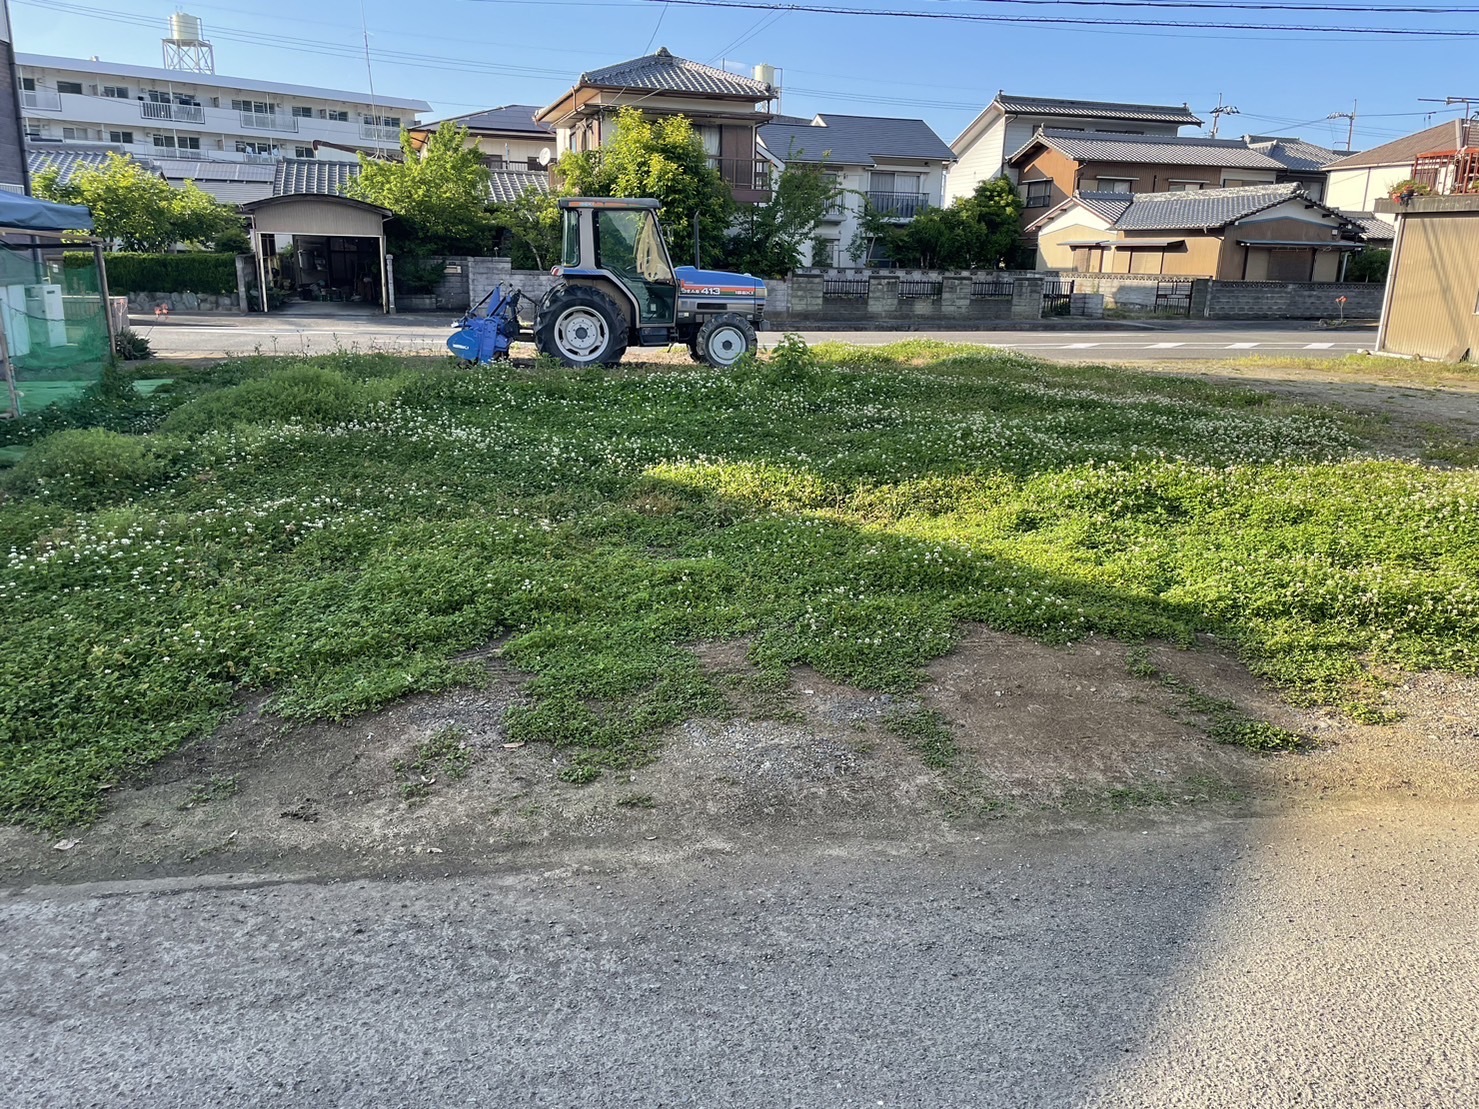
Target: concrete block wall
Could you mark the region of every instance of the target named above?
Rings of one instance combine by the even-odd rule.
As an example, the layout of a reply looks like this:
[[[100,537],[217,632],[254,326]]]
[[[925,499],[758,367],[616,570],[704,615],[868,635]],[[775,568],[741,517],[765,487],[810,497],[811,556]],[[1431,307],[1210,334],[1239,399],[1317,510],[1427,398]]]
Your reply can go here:
[[[984,280],[987,274],[947,273],[936,271],[895,271],[831,269],[797,272],[787,281],[768,281],[767,319],[777,324],[812,320],[828,322],[910,320],[926,319],[999,320],[1013,318],[1012,297],[973,298],[972,289],[975,280]],[[825,287],[828,278],[869,281],[866,297],[826,296]],[[939,281],[941,291],[937,297],[899,296],[903,278]],[[1036,293],[1040,307],[1041,286],[1039,281]]]
[[[1336,319],[1343,313],[1337,298],[1346,297],[1343,312],[1346,319],[1379,319],[1385,285],[1381,283],[1295,283],[1273,282],[1226,282],[1197,280],[1192,287],[1191,317],[1196,318],[1221,319]]]

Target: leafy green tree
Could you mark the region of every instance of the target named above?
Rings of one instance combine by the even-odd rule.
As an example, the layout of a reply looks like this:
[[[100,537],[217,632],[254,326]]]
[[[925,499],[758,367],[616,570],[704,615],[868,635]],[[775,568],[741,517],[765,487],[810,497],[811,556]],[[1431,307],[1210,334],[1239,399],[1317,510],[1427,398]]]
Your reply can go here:
[[[442,125],[419,152],[402,132],[403,161],[388,161],[360,154],[361,173],[345,187],[346,195],[388,209],[399,218],[388,230],[392,248],[399,253],[427,254],[481,254],[489,251],[497,230],[488,209],[489,174],[477,149],[469,145],[469,131],[460,125]]]
[[[711,166],[698,134],[683,115],[650,120],[635,108],[625,108],[618,114],[616,135],[599,151],[565,153],[557,167],[564,195],[651,198],[660,201],[659,219],[673,254],[683,258],[688,252],[679,244],[691,244],[695,215],[705,250],[720,251],[736,211],[731,192],[716,168]]]
[[[43,199],[86,206],[91,213],[96,233],[102,238],[116,241],[125,251],[160,252],[182,240],[175,205],[175,190],[162,178],[129,157],[111,153],[102,167],[74,172],[66,183],[62,183],[58,173],[50,171],[38,175],[33,182],[33,193]]]
[[[726,243],[725,264],[731,268],[767,277],[782,277],[800,265],[802,249],[811,238],[823,215],[842,193],[825,164],[805,164],[792,162],[777,177],[770,201],[763,205],[754,205],[741,212],[737,227]]]
[[[1387,248],[1366,247],[1352,256],[1347,267],[1346,280],[1354,282],[1382,282],[1386,280],[1390,264],[1391,250]]]
[[[515,268],[547,269],[554,264],[560,254],[562,225],[556,196],[530,188],[511,202],[494,205],[491,210],[495,225],[509,234],[513,240],[510,254]]]
[[[172,190],[171,211],[175,241],[201,247],[207,247],[239,253],[245,241],[242,218],[231,208],[218,201],[191,181],[187,181],[183,187]]]
[[[1019,240],[1022,201],[1014,186],[1004,176],[981,182],[970,196],[958,198],[950,207],[925,210],[907,223],[896,223],[869,205],[848,251],[860,263],[874,254],[876,246],[895,264],[912,267],[950,269],[995,268],[1011,255]]]

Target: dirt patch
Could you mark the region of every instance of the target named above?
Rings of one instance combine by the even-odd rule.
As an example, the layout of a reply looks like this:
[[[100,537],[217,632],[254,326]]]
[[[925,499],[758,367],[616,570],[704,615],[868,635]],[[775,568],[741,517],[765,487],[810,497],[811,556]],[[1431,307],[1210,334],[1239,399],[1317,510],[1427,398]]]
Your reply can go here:
[[[1397,724],[1364,727],[1325,712],[1294,710],[1214,644],[1139,649],[1095,637],[1061,649],[978,627],[930,669],[916,695],[900,697],[858,691],[801,668],[783,685],[769,683],[749,664],[746,643],[706,644],[695,651],[731,702],[727,718],[689,721],[666,734],[661,756],[650,764],[577,787],[558,780],[564,757],[545,745],[510,745],[501,725],[507,709],[520,701],[522,676],[490,658],[486,685],[415,697],[343,723],[290,724],[271,715],[266,697],[253,698],[223,729],[162,762],[148,778],[112,795],[107,813],[64,851],[54,838],[0,829],[6,881],[21,882],[200,872],[388,873],[414,866],[458,866],[661,847],[676,853],[866,836],[908,841],[957,838],[984,820],[1070,823],[1114,809],[1164,812],[1193,804],[1405,796],[1450,800],[1479,799],[1479,679],[1437,674],[1415,676],[1390,691]],[[1210,739],[1205,718],[1186,706],[1189,689],[1315,741],[1306,753],[1260,755]]]

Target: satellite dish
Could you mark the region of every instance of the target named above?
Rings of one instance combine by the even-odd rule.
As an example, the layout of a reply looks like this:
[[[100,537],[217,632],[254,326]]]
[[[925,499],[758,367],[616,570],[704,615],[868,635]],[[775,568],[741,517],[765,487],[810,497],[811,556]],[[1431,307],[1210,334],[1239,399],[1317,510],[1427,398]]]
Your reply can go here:
[[[552,158],[552,151],[547,147],[541,149],[538,155],[539,164],[543,167],[548,167]]]

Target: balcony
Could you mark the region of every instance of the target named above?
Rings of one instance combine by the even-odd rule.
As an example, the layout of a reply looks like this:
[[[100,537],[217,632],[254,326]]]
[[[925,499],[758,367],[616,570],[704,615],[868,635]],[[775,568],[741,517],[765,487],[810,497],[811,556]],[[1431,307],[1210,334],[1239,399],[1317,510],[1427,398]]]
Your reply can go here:
[[[885,218],[904,220],[910,220],[933,205],[928,194],[912,192],[868,191],[867,198],[869,206]]]
[[[1427,187],[1431,195],[1458,195],[1479,193],[1479,146],[1469,146],[1461,149],[1432,152],[1420,155],[1415,159],[1411,176],[1413,180]]]
[[[768,200],[771,188],[769,163],[755,158],[725,158],[710,156],[708,160],[711,167],[718,170],[723,180],[730,185],[736,200],[743,202]]]
[[[22,107],[30,109],[45,111],[61,111],[60,95],[53,89],[38,88],[31,90],[22,89],[19,93]]]
[[[249,129],[297,133],[299,129],[299,118],[291,116],[280,116],[274,112],[263,113],[246,111],[240,111],[239,116],[241,127]]]
[[[383,142],[399,143],[401,128],[360,122],[360,137],[367,140]]]
[[[146,120],[151,120],[201,124],[205,123],[205,111],[202,106],[159,103],[144,101],[139,104],[141,117]]]

